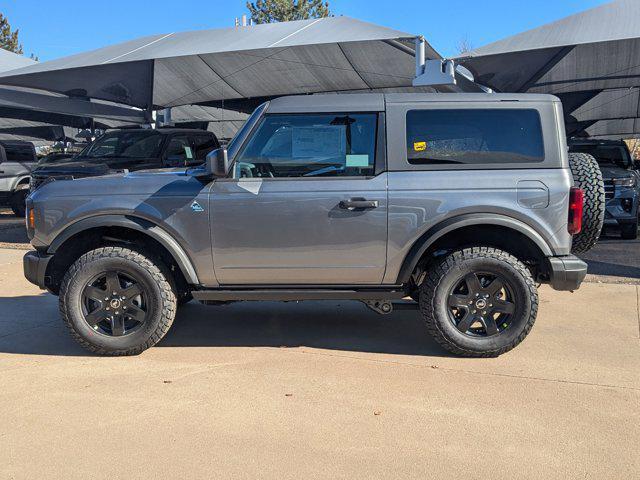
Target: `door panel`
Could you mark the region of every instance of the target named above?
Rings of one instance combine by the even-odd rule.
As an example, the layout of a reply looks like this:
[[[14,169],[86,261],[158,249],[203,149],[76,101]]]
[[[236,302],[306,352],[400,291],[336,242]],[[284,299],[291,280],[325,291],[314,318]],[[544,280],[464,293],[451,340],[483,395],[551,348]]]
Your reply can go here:
[[[215,273],[220,284],[381,284],[384,275],[386,260],[387,220],[387,173],[371,178],[329,178],[321,179],[297,178],[224,180],[215,182],[210,195],[211,230]],[[339,203],[352,199],[377,201],[377,208],[347,209]]]

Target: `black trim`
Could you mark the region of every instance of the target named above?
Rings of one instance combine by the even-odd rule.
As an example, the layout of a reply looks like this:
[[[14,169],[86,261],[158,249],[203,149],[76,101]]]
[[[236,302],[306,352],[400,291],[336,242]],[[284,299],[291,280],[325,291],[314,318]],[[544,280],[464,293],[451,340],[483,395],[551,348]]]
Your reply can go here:
[[[549,257],[548,260],[550,268],[550,284],[553,289],[561,291],[572,291],[579,288],[587,273],[588,266],[584,261],[573,255],[558,257]]]
[[[42,289],[46,289],[47,285],[46,272],[49,261],[54,257],[51,255],[44,255],[34,251],[28,251],[23,258],[23,269],[25,278],[30,282],[36,285]]]
[[[335,287],[302,287],[276,286],[272,287],[253,288],[249,287],[243,288],[225,288],[193,291],[192,295],[196,300],[207,301],[262,301],[266,300],[279,301],[314,300],[381,300],[400,299],[406,297],[406,293],[401,287],[379,288],[358,288],[353,286],[349,289],[343,289]]]

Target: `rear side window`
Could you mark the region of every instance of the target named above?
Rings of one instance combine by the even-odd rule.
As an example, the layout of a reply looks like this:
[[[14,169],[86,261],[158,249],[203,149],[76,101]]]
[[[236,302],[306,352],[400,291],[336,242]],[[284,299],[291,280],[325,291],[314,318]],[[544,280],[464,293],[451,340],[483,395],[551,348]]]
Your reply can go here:
[[[407,158],[410,164],[433,165],[474,165],[536,163],[544,161],[544,146],[540,116],[536,110],[530,109],[430,109],[428,110],[412,110],[407,113],[406,123],[407,147]]]

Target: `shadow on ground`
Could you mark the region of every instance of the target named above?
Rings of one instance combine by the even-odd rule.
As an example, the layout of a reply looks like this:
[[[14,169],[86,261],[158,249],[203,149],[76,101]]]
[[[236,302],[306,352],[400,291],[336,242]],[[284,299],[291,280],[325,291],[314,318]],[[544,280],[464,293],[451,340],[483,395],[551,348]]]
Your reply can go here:
[[[398,311],[386,316],[376,314],[358,302],[302,302],[298,303],[260,302],[239,303],[225,306],[206,306],[193,302],[181,308],[169,333],[156,347],[309,347],[340,351],[381,353],[406,355],[449,356],[427,335],[418,311]],[[0,298],[0,311],[7,312],[0,321],[0,353],[40,355],[83,356],[92,355],[76,344],[69,335],[59,316],[56,297],[48,294]]]
[[[603,275],[623,278],[640,279],[640,239],[632,240],[623,240],[613,231],[611,231],[601,237],[595,247],[590,251],[584,254],[579,255],[589,266],[588,273],[594,275]]]

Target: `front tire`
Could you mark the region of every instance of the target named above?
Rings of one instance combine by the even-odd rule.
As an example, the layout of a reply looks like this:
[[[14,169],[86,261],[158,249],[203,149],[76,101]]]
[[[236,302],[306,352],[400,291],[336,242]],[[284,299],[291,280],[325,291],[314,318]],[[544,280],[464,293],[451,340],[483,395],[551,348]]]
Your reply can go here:
[[[454,252],[442,258],[429,269],[420,288],[420,309],[429,332],[440,345],[453,354],[470,357],[495,357],[512,349],[524,340],[535,322],[538,305],[538,296],[536,287],[529,271],[525,265],[509,253],[491,247],[473,247]]]
[[[625,224],[621,225],[621,238],[627,240],[632,240],[637,239],[638,235],[638,221],[630,224]]]
[[[15,216],[20,217],[25,217],[26,211],[26,207],[25,202],[28,195],[28,189],[25,188],[20,190],[15,191],[11,196],[9,200],[9,204]]]
[[[120,247],[102,247],[82,255],[70,268],[61,283],[59,303],[61,315],[73,338],[85,348],[99,355],[136,355],[159,342],[168,331],[175,317],[177,300],[163,265],[136,251]]]

